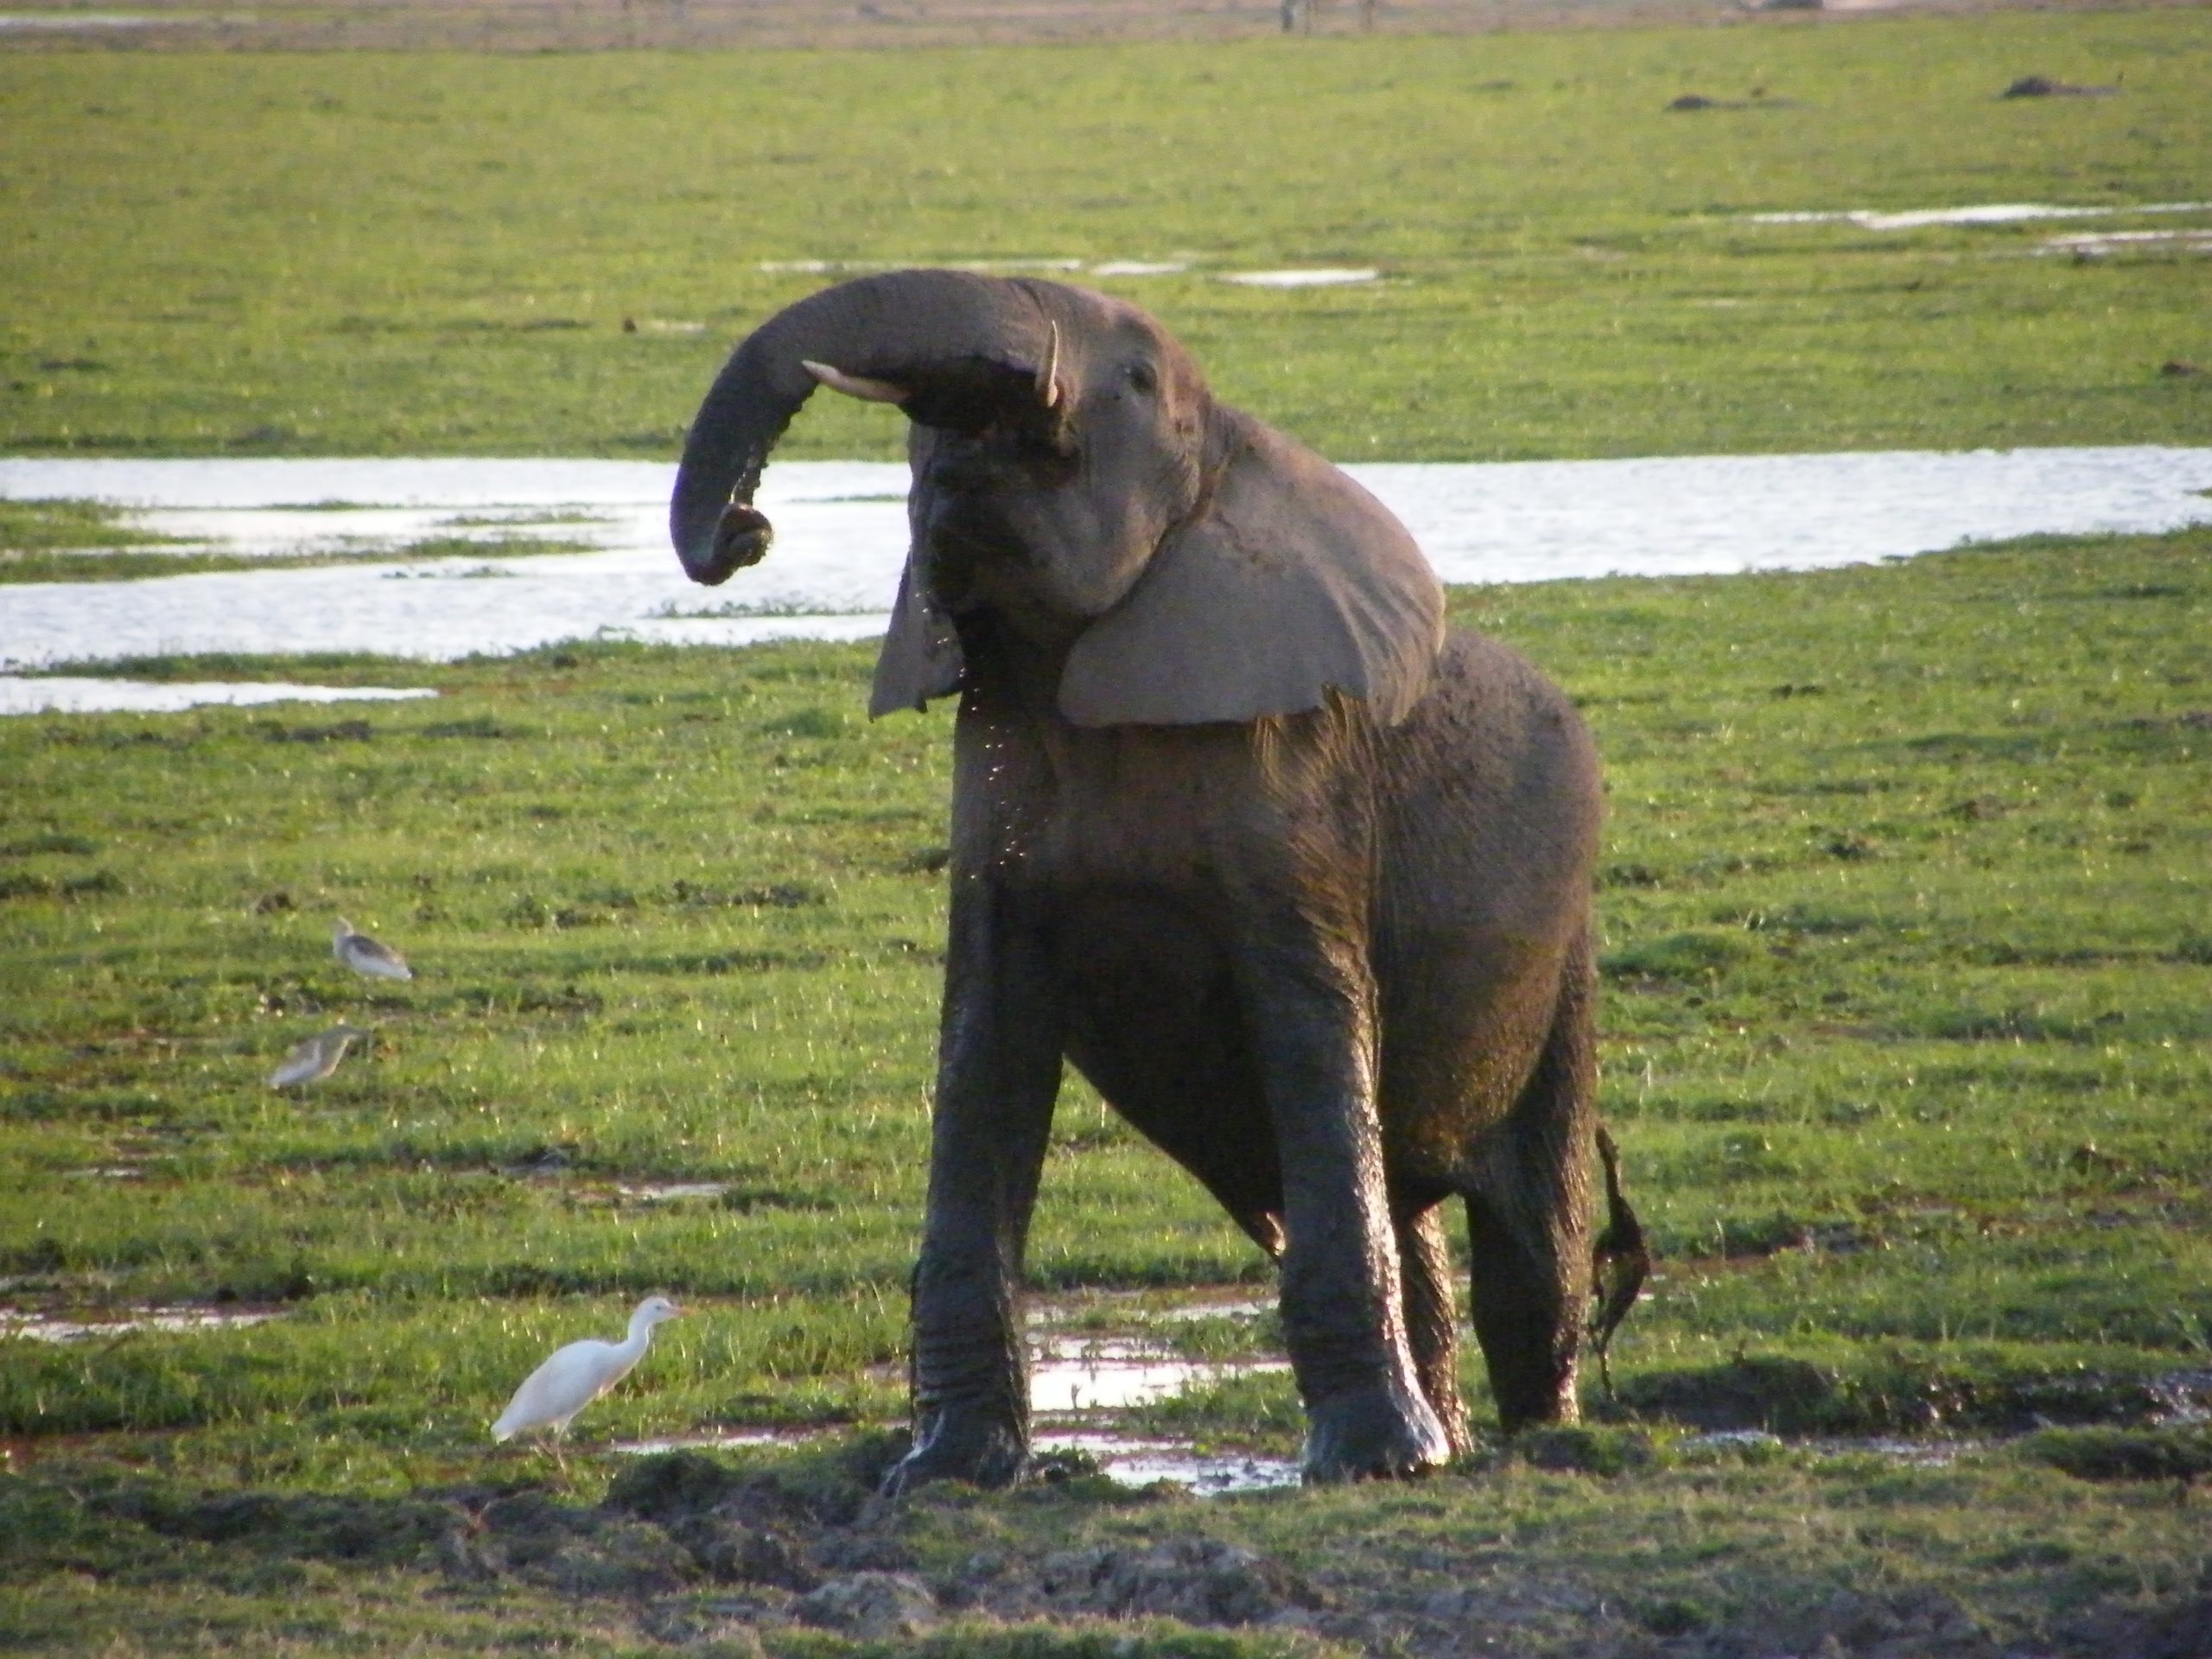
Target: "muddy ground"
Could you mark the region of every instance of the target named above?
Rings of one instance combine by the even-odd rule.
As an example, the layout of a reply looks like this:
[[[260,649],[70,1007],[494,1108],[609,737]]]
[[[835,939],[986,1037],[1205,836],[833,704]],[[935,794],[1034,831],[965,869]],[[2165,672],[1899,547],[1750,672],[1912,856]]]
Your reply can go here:
[[[874,1433],[848,1441],[836,1452],[763,1473],[688,1450],[639,1460],[594,1504],[537,1483],[460,1485],[391,1498],[238,1493],[193,1497],[150,1479],[99,1477],[68,1493],[88,1516],[274,1568],[308,1562],[421,1577],[427,1592],[463,1608],[520,1594],[556,1599],[596,1628],[632,1624],[641,1640],[677,1650],[746,1656],[806,1629],[899,1647],[931,1635],[951,1644],[1007,1630],[1199,1631],[1309,1637],[1314,1648],[1425,1658],[1525,1652],[1661,1659],[1745,1659],[1785,1655],[1878,1659],[2025,1659],[2028,1655],[2197,1659],[2212,1649],[2212,1593],[2190,1594],[2152,1610],[2083,1609],[2027,1647],[2000,1643],[1972,1608],[1926,1586],[1841,1591],[1796,1610],[1681,1630],[1602,1577],[1565,1570],[1499,1573],[1471,1560],[1382,1564],[1354,1552],[1306,1571],[1216,1535],[1223,1506],[1165,1489],[1118,1490],[1073,1462],[1047,1468],[1038,1486],[1009,1498],[943,1487],[897,1503],[871,1495],[904,1437]],[[1017,1544],[981,1525],[991,1507],[1026,1509]],[[1103,1509],[1116,1512],[1121,1542],[1077,1537]],[[946,1566],[945,1540],[968,1531],[988,1541]],[[1439,1486],[1484,1478],[1479,1471],[1440,1478]]]
[[[288,3],[219,8],[200,0],[124,0],[95,8],[32,1],[6,7],[0,49],[452,49],[522,52],[620,48],[868,48],[1260,37],[1281,33],[1433,35],[1747,20],[1762,13],[1781,21],[1810,12],[1958,12],[2009,9],[2019,0],[377,0],[342,5]],[[70,18],[84,20],[67,28],[19,21]]]

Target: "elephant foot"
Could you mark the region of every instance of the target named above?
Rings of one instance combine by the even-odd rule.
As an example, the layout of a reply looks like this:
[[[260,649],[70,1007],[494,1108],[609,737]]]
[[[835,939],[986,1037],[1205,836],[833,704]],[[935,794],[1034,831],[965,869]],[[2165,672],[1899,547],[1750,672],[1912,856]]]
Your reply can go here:
[[[1415,1477],[1448,1463],[1453,1452],[1447,1432],[1430,1405],[1415,1390],[1386,1384],[1346,1391],[1311,1404],[1303,1478],[1307,1484],[1332,1484],[1367,1479]]]
[[[1016,1425],[982,1414],[947,1409],[937,1414],[918,1429],[913,1449],[888,1472],[880,1489],[886,1496],[896,1497],[936,1481],[959,1480],[990,1489],[1011,1485],[1020,1477],[1029,1459],[1027,1438]]]
[[[1497,1404],[1501,1428],[1509,1434],[1528,1428],[1573,1426],[1580,1419],[1577,1365],[1571,1361],[1563,1365],[1549,1364],[1491,1369],[1492,1392]]]

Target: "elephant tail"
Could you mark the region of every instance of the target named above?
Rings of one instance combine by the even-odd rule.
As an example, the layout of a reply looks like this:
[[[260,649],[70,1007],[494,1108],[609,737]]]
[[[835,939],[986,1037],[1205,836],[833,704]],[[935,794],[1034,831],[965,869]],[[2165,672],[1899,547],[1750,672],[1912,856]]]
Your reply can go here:
[[[1649,1270],[1651,1260],[1644,1232],[1622,1188],[1618,1149],[1609,1130],[1600,1122],[1596,1130],[1596,1142],[1604,1173],[1607,1210],[1607,1224],[1594,1245],[1592,1310],[1588,1329],[1608,1397],[1614,1394],[1608,1360],[1611,1339],[1639,1297]]]

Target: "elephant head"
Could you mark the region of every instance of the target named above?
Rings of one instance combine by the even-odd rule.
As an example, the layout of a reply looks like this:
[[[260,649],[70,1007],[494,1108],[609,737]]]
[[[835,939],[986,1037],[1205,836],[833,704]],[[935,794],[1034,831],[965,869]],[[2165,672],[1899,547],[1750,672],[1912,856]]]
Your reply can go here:
[[[1190,356],[1153,318],[1112,296],[1056,283],[943,270],[906,270],[845,282],[796,303],[761,325],[731,354],[689,432],[671,505],[671,537],[690,576],[713,585],[766,554],[772,528],[750,502],[772,446],[816,385],[897,405],[910,419],[912,549],[875,677],[870,712],[918,707],[962,685],[978,629],[1007,629],[1056,664],[1058,712],[1079,726],[1239,721],[1319,708],[1333,687],[1395,724],[1427,686],[1442,638],[1442,593],[1424,558],[1388,511],[1333,467],[1263,424],[1216,401]]]

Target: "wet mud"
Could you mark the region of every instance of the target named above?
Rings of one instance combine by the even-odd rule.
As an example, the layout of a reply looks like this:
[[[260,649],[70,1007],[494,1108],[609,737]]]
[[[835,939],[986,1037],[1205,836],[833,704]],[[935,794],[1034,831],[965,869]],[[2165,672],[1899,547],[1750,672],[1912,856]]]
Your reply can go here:
[[[1665,1423],[1707,1432],[1758,1431],[1781,1437],[1960,1434],[2011,1437],[2059,1427],[2172,1427],[2202,1424],[2212,1416],[2212,1370],[2190,1369],[2127,1377],[2088,1371],[2008,1376],[1953,1372],[1935,1365],[1901,1362],[1885,1370],[1850,1375],[1795,1358],[1746,1357],[1714,1367],[1649,1371],[1623,1378],[1613,1398],[1591,1402],[1592,1415],[1604,1421]]]
[[[1219,1511],[1158,1488],[1137,1494],[1109,1486],[1070,1454],[1049,1467],[1043,1491],[1014,1500],[981,1499],[967,1488],[936,1488],[898,1503],[874,1495],[906,1437],[878,1433],[763,1471],[690,1450],[643,1459],[620,1473],[601,1501],[590,1503],[533,1483],[457,1485],[391,1497],[183,1492],[153,1478],[111,1473],[72,1485],[67,1502],[100,1521],[258,1563],[309,1562],[420,1574],[449,1596],[520,1590],[591,1605],[594,1620],[629,1619],[644,1642],[741,1653],[811,1630],[899,1649],[906,1640],[937,1637],[932,1651],[957,1651],[962,1635],[1011,1630],[1306,1633],[1357,1652],[1434,1659],[1502,1652],[1712,1659],[1789,1653],[1870,1659],[1998,1659],[2022,1649],[2000,1641],[1974,1609],[1924,1586],[1837,1590],[1810,1604],[1724,1623],[1688,1605],[1641,1604],[1572,1560],[1493,1548],[1415,1574],[1389,1560],[1329,1554],[1306,1568],[1210,1532],[1205,1517]],[[2150,1608],[2082,1610],[2033,1650],[2088,1659],[2190,1659],[2212,1621],[2212,1599],[2196,1594]],[[1036,1512],[1035,1541],[990,1541],[948,1562],[942,1540],[979,1503],[1019,1503]],[[1122,1519],[1116,1541],[1066,1547],[1062,1522],[1105,1507]],[[1580,1443],[1570,1435],[1530,1454],[1547,1467],[1579,1468],[1553,1452]]]

